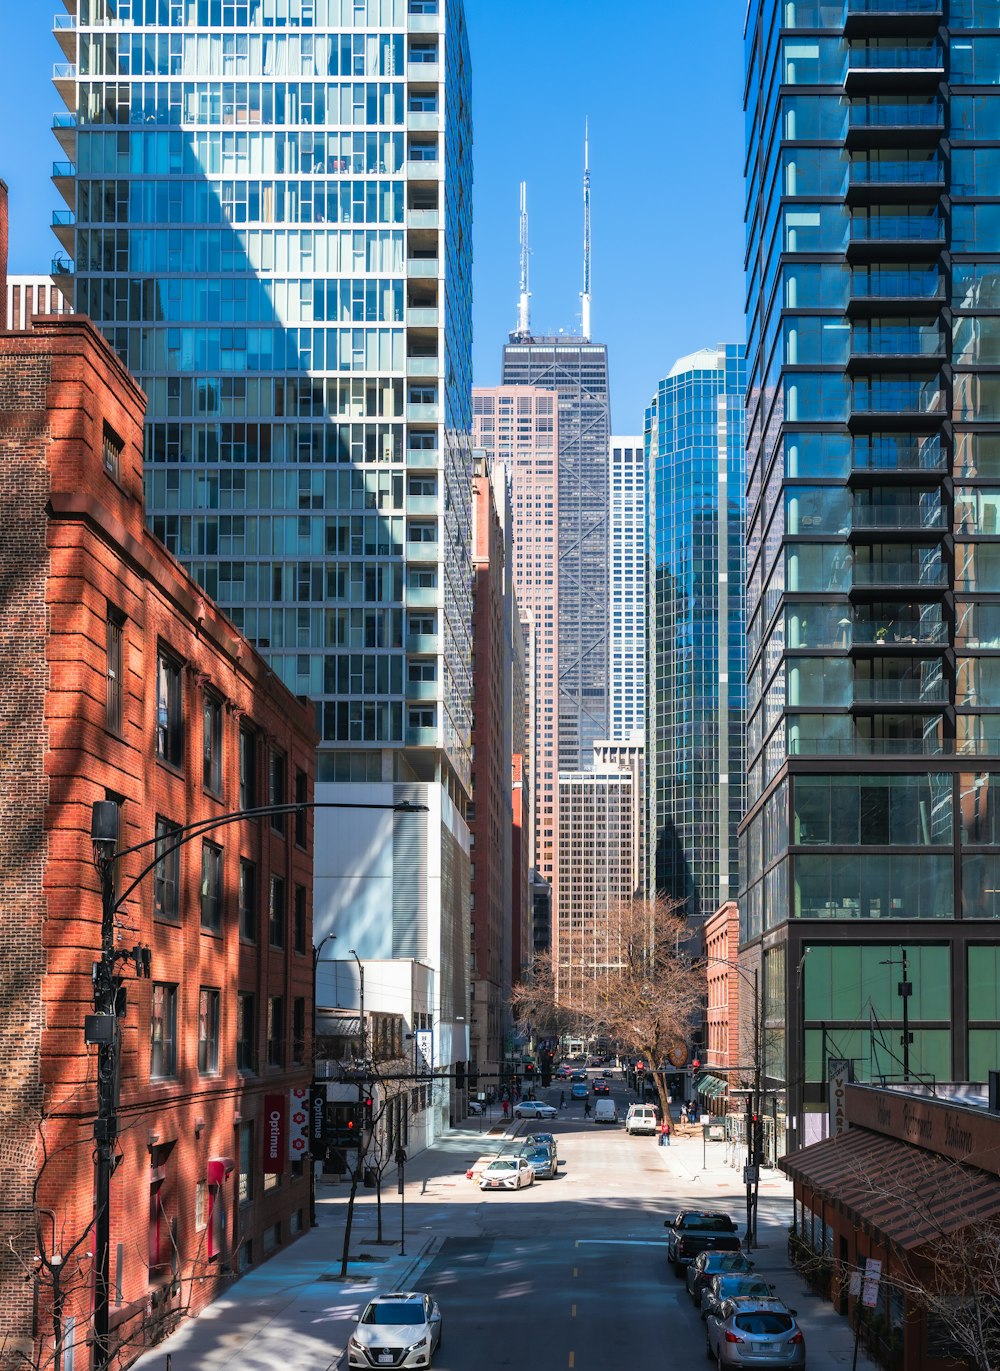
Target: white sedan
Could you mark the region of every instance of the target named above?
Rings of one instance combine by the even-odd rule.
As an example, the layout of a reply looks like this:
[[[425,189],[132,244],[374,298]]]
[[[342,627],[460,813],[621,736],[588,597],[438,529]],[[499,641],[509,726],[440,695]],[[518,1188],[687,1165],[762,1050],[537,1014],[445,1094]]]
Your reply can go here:
[[[515,1118],[519,1119],[523,1118],[550,1119],[556,1118],[559,1112],[554,1106],[540,1101],[522,1100],[515,1104],[513,1113]]]
[[[523,1156],[501,1157],[492,1162],[479,1173],[480,1190],[496,1189],[515,1190],[534,1184],[534,1170]]]
[[[348,1342],[348,1367],[369,1368],[383,1366],[398,1368],[429,1367],[433,1355],[440,1346],[442,1339],[442,1319],[438,1304],[428,1295],[413,1291],[380,1295],[368,1304]]]

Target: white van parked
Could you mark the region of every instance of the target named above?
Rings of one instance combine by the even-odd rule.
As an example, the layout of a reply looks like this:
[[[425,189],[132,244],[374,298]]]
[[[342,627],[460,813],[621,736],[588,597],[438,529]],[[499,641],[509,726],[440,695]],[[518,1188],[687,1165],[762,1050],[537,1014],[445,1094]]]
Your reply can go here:
[[[594,1123],[605,1123],[618,1124],[617,1106],[614,1100],[605,1097],[595,1101],[594,1112]]]
[[[638,1104],[630,1107],[625,1124],[626,1130],[630,1135],[639,1134],[655,1135],[658,1130],[658,1124],[657,1111],[654,1106],[647,1104]]]

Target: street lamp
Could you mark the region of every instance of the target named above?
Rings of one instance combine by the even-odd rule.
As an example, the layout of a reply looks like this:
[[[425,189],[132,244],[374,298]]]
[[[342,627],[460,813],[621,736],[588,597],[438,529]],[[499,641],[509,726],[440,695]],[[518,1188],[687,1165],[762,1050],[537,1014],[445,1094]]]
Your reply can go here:
[[[312,1074],[314,1085],[314,1094],[310,1102],[310,1127],[312,1134],[316,1136],[315,1101],[318,1093],[315,1089],[316,1075],[317,1038],[318,967],[321,959],[320,955],[327,942],[335,940],[337,935],[331,932],[323,937],[318,945],[314,944],[313,951],[313,987],[312,1024]],[[310,1168],[310,1222],[312,1227],[316,1226],[317,1219],[316,1204],[316,1156],[311,1153],[309,1162]],[[325,1124],[325,1093],[322,1105]],[[320,1137],[326,1138],[325,1125]]]
[[[759,1168],[763,1158],[763,1124],[764,1102],[763,1077],[763,1048],[764,1028],[760,996],[758,968],[754,967],[752,981],[744,968],[732,960],[707,955],[702,960],[706,963],[723,965],[736,972],[753,993],[753,1089],[747,1098],[747,1161],[745,1175],[747,1214],[747,1243],[748,1249],[756,1243],[757,1200],[759,1181]]]
[[[115,948],[115,922],[118,911],[164,858],[198,836],[252,818],[288,815],[315,809],[387,810],[406,813],[425,812],[428,806],[406,801],[394,803],[327,801],[299,801],[244,809],[193,822],[172,831],[169,838],[155,836],[119,850],[119,804],[104,799],[92,805],[91,834],[94,864],[100,881],[102,919],[99,959],[93,963],[94,1014],[85,1016],[84,1043],[98,1046],[97,1107],[94,1125],[95,1153],[95,1266],[93,1371],[106,1371],[113,1357],[110,1342],[110,1187],[119,1133],[117,1112],[121,1053],[120,1020],[127,1010],[120,963],[132,962],[138,979],[151,977],[151,948],[139,944],[128,950]],[[152,847],[154,856],[118,895],[115,863],[137,853],[147,854]]]

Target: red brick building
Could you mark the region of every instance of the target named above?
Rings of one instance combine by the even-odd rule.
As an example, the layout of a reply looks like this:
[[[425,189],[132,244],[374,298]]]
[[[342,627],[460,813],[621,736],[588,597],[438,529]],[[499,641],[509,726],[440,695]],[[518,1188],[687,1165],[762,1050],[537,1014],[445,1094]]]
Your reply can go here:
[[[53,1351],[54,1273],[60,1281],[65,1352],[73,1346],[77,1371],[89,1368],[93,1291],[95,1048],[84,1044],[84,1017],[93,1011],[92,967],[100,949],[101,904],[89,830],[95,801],[117,801],[121,849],[159,838],[164,849],[178,828],[243,808],[313,798],[313,712],[291,694],[144,526],[142,453],[143,394],[87,320],[64,315],[0,337],[0,582],[4,599],[0,616],[0,832],[0,1058],[5,1088],[0,1100],[0,1139],[7,1241],[0,1251],[0,1345],[6,1365],[16,1352],[45,1367]],[[164,856],[125,900],[117,923],[120,947],[149,946],[149,979],[126,975],[127,1003],[122,1028],[118,1161],[111,1183],[111,1329],[120,1365],[209,1300],[240,1271],[294,1237],[309,1221],[308,1178],[293,1146],[291,1093],[310,1082],[312,825],[304,813],[221,826]],[[279,1173],[265,1175],[265,1112],[283,1117]],[[116,887],[123,896],[158,848],[119,858]]]
[[[472,542],[473,570],[473,808],[468,821],[472,836],[472,1022],[470,1035],[472,1058],[478,1071],[496,1075],[503,1057],[503,1016],[509,996],[511,955],[510,936],[511,842],[511,734],[510,723],[512,666],[504,615],[504,541],[488,462],[480,458],[474,473]]]
[[[739,915],[737,901],[726,901],[704,922],[703,933],[706,961],[707,999],[707,1038],[703,1068],[713,1079],[712,1089],[718,1091],[712,1098],[713,1113],[723,1113],[727,1092],[718,1089],[719,1084],[734,1085],[739,1083],[733,1069],[751,1059],[751,1054],[745,1050],[741,1064],[740,1050],[741,1024],[747,1020],[748,1006],[741,1012],[741,990],[745,999],[749,994],[736,968],[739,944]]]

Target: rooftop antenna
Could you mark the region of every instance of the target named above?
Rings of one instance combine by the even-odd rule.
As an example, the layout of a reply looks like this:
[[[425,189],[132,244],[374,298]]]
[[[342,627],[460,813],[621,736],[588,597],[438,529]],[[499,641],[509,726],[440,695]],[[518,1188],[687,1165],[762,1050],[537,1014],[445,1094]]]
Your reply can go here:
[[[530,335],[529,249],[528,226],[527,195],[526,181],[521,181],[520,186],[520,285],[517,332],[520,338],[527,339]]]
[[[589,117],[585,123],[584,211],[584,271],[583,290],[581,294],[581,330],[584,341],[589,341],[591,336],[591,204],[589,158]]]

